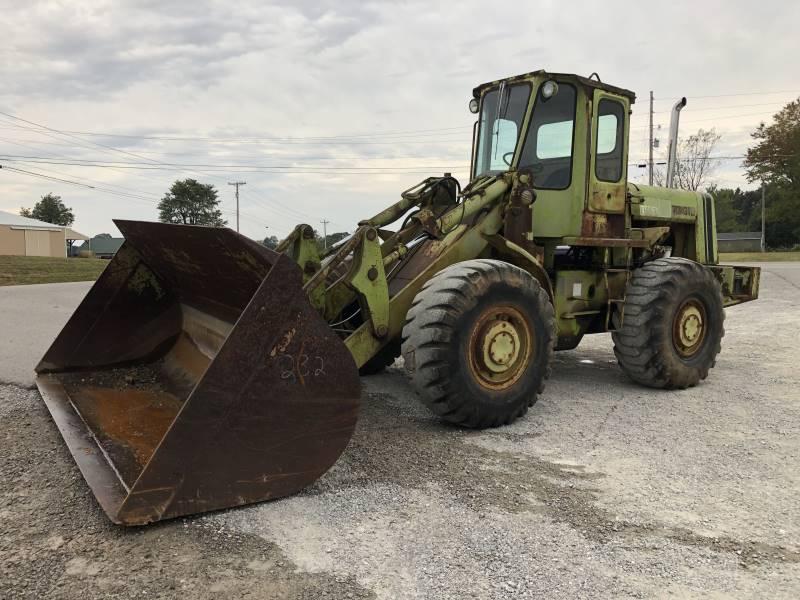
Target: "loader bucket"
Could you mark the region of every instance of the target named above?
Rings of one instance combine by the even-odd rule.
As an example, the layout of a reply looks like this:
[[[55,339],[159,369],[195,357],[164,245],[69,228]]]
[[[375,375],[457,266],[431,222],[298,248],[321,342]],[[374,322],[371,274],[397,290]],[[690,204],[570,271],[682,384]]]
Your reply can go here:
[[[302,287],[302,273],[293,261],[227,229],[129,221],[115,221],[126,240],[36,368],[38,388],[83,475],[103,509],[115,523],[133,525],[286,496],[316,480],[331,467],[348,444],[357,419],[360,390],[356,365],[347,349],[310,304]]]

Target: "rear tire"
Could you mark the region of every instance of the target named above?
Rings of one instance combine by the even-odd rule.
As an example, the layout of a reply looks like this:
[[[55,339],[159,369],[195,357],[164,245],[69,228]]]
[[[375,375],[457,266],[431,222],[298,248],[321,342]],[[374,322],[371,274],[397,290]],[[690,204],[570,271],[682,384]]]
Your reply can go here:
[[[675,257],[654,260],[634,271],[627,289],[622,327],[613,332],[614,350],[621,368],[632,380],[649,387],[671,389],[683,389],[694,386],[707,377],[721,349],[724,315],[720,283],[709,269],[693,261]]]
[[[530,274],[515,266],[498,260],[470,260],[448,267],[429,280],[416,296],[404,326],[402,351],[406,370],[423,402],[431,411],[450,422],[473,428],[494,427],[510,423],[525,414],[544,387],[544,380],[549,376],[555,338],[555,323],[553,307],[547,294]]]

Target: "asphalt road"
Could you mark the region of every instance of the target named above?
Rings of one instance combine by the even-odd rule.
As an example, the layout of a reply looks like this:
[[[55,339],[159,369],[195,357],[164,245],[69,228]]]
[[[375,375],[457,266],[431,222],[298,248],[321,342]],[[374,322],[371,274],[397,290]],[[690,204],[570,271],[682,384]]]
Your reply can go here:
[[[616,366],[608,335],[588,337],[576,350],[556,354],[553,374],[541,399],[523,420],[502,429],[474,432],[443,426],[422,409],[398,368],[364,380],[362,416],[354,439],[335,467],[304,493],[284,500],[131,530],[112,526],[95,503],[32,385],[32,368],[87,287],[85,283],[0,289],[0,394],[0,598],[229,598],[577,598],[697,597],[702,598],[797,598],[800,591],[800,386],[796,352],[800,321],[800,263],[763,264],[761,300],[727,310],[722,354],[708,380],[696,388],[677,392],[651,391],[628,382]]]
[[[11,286],[0,286],[0,377],[0,382],[11,383],[23,386],[32,386],[34,379],[34,368],[91,286],[92,282],[76,282],[70,283]]]

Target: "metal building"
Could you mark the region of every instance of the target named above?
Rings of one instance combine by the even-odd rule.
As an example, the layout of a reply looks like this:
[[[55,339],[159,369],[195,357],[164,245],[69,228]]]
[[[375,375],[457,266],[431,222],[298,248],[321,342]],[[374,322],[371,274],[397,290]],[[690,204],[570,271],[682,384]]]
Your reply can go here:
[[[761,232],[731,232],[729,233],[718,233],[717,235],[719,252],[723,253],[738,252],[759,252],[761,249]]]
[[[89,237],[75,231],[68,227],[56,225],[6,212],[0,210],[0,255],[36,256],[65,257],[67,253],[67,240],[85,240]]]

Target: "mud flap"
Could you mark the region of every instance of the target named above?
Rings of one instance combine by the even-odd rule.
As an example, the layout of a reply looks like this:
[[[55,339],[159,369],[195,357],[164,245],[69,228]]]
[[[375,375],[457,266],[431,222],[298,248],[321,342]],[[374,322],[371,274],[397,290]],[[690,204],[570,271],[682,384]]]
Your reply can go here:
[[[298,491],[326,473],[346,447],[357,420],[360,390],[356,365],[346,347],[313,308],[302,289],[302,275],[295,262],[227,229],[126,221],[115,221],[126,240],[37,367],[37,385],[78,466],[104,511],[115,523],[134,525],[281,497]]]

